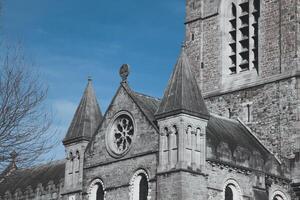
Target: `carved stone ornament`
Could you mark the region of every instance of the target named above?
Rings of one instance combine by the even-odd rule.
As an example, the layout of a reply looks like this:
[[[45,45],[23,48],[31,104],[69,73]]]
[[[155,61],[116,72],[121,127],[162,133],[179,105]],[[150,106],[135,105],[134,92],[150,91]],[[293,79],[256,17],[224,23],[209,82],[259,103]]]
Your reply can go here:
[[[130,72],[130,68],[128,64],[123,64],[121,67],[119,72],[122,79],[122,82],[126,82]]]
[[[107,141],[106,139],[108,150],[112,155],[112,156],[119,157],[127,153],[131,146],[133,142],[135,131],[134,121],[133,121],[132,117],[125,113],[124,113],[117,115],[111,125],[111,127],[107,135]]]

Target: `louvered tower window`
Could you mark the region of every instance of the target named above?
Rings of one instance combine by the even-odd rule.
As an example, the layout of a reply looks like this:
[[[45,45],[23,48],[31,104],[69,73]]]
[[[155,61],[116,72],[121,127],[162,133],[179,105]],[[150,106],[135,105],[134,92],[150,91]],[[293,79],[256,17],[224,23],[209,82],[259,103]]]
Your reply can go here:
[[[241,72],[250,70],[255,69],[258,71],[258,29],[259,7],[259,0],[240,0],[238,1],[234,1],[231,6],[231,16],[229,20],[230,24],[229,39],[229,44],[231,51],[229,56],[230,60],[230,64],[229,69],[232,75]]]
[[[230,35],[229,43],[231,51],[230,59],[231,63],[230,70],[233,74],[237,73],[237,65],[236,67],[237,61],[237,56],[236,58],[237,48],[236,49],[237,42],[236,38],[237,18],[236,7],[234,3],[232,3],[231,13],[231,17],[230,21],[231,29],[229,33]]]

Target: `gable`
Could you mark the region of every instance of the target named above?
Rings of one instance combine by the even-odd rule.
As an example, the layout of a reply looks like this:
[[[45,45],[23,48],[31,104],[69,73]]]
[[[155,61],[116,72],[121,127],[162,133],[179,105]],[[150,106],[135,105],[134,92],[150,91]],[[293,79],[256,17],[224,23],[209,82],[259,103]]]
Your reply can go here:
[[[117,160],[124,159],[152,152],[158,151],[158,131],[154,121],[154,113],[159,103],[157,99],[133,92],[126,84],[121,84],[106,113],[100,126],[94,135],[85,153],[85,166],[92,166],[105,163],[113,162]],[[125,113],[132,118],[134,126],[134,133],[131,144],[128,151],[120,157],[113,155],[110,149],[110,136],[113,124],[116,118],[121,113]]]

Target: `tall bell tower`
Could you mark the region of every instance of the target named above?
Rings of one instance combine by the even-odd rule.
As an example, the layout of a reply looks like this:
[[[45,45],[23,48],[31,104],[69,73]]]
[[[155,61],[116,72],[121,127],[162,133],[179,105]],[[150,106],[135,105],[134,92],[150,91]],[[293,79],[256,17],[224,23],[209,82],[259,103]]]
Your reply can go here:
[[[273,152],[279,156],[293,158],[296,145],[296,141],[300,136],[300,86],[299,72],[300,68],[300,4],[299,0],[284,1],[245,0],[186,0],[186,18],[185,22],[186,30],[185,42],[186,46],[186,52],[189,58],[198,84],[202,92],[209,111],[225,117],[238,118],[248,125],[261,141]]]

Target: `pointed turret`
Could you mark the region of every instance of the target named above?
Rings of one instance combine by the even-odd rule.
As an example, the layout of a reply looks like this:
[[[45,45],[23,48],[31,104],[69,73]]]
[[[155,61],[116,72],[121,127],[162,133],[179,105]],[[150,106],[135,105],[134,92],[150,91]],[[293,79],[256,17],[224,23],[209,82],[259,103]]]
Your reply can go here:
[[[102,119],[102,116],[100,108],[98,104],[94,90],[92,85],[92,81],[89,77],[88,82],[88,83],[78,107],[72,121],[65,138],[64,137],[63,143],[66,144],[74,141],[81,140],[89,140],[92,136]]]
[[[209,114],[194,76],[193,75],[189,61],[184,49],[183,49],[176,64],[172,75],[170,79],[162,101],[155,115],[160,132],[159,145],[158,183],[158,193],[161,194],[160,199],[168,199],[170,195],[175,194],[181,197],[177,199],[197,199],[201,193],[204,197],[208,193],[205,186],[207,180],[205,176],[206,164],[206,129],[208,122]],[[185,180],[193,180],[200,183],[193,187]],[[177,186],[169,188],[169,183],[176,179]],[[182,188],[192,188],[187,194]],[[164,195],[166,190],[168,190],[168,194]],[[173,174],[167,176],[164,174]]]
[[[63,143],[65,147],[66,155],[65,173],[64,188],[62,192],[63,199],[74,199],[75,196],[79,196],[83,189],[83,167],[84,153],[89,142],[92,136],[98,127],[102,120],[102,115],[96,97],[92,84],[91,78],[89,78],[88,83],[85,90],[67,133]]]
[[[170,79],[166,90],[165,91],[164,96],[158,109],[156,113],[156,118],[158,119],[177,114],[183,113],[207,119],[209,118],[209,113],[204,102],[201,92],[198,86],[195,78],[192,72],[190,62],[183,48],[181,54],[176,64],[172,75]]]

